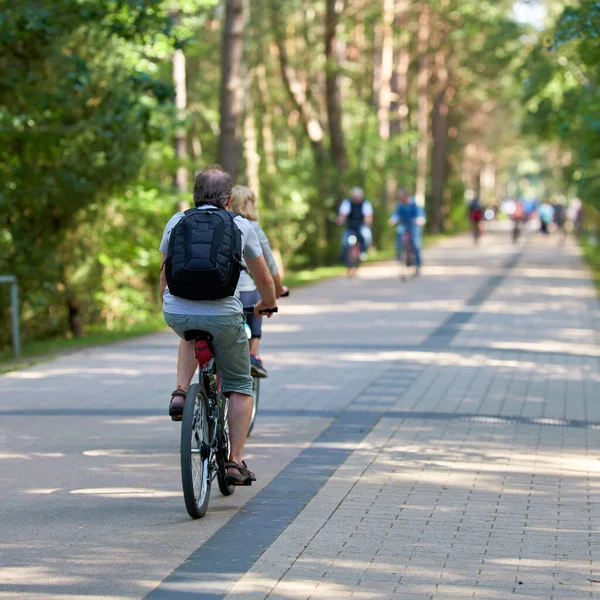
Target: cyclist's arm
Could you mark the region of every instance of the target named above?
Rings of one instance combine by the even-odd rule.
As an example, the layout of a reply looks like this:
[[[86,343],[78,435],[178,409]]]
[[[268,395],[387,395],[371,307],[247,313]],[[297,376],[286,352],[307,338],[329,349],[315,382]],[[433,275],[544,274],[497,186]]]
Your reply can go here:
[[[342,201],[340,206],[338,216],[336,220],[337,225],[345,225],[347,218],[350,213],[350,200],[346,199]]]
[[[273,279],[263,256],[261,255],[256,258],[245,257],[247,265],[256,285],[262,300],[261,304],[266,308],[272,308],[277,307],[275,286]]]
[[[283,295],[288,291],[287,287],[283,285],[280,274],[278,273],[274,275],[272,275],[275,287],[277,299]]]
[[[167,254],[163,252],[161,254],[162,258],[160,276],[159,281],[160,299],[162,303],[167,283],[166,277],[165,262]]]
[[[372,205],[369,201],[365,201],[363,205],[363,214],[364,224],[370,227],[372,225],[373,221],[373,209]]]
[[[262,249],[265,260],[272,276],[276,276],[279,272],[277,264],[275,259],[268,239],[262,228],[258,227],[256,230],[257,236]]]

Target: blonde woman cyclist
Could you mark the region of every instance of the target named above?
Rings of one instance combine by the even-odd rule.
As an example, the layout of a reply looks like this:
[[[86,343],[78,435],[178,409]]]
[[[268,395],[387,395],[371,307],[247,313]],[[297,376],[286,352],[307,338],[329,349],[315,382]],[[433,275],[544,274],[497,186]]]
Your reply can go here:
[[[288,290],[282,284],[277,265],[275,260],[267,237],[258,222],[258,213],[256,205],[257,199],[253,191],[245,186],[238,185],[233,188],[228,206],[229,210],[247,219],[255,231],[262,249],[264,258],[271,273],[275,286],[276,294],[278,298],[285,294]],[[252,366],[258,375],[264,377],[269,376],[259,356],[259,346],[262,333],[262,317],[257,317],[253,315],[247,315],[247,321],[251,331],[250,348],[250,357]],[[242,271],[239,281],[239,287],[242,304],[245,306],[255,304],[261,299],[254,281],[247,271]]]

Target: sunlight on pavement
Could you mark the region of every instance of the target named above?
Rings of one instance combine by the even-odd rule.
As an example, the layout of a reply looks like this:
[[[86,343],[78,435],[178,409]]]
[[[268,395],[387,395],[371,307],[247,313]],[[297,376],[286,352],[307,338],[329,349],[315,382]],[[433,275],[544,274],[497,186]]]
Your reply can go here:
[[[91,495],[106,498],[120,499],[125,498],[162,498],[181,497],[181,491],[173,491],[157,490],[142,488],[115,488],[95,488],[72,490],[68,493],[72,494]]]
[[[96,368],[92,367],[86,368],[71,368],[59,369],[40,366],[35,370],[15,371],[5,374],[4,377],[10,379],[42,379],[50,377],[64,376],[83,375],[109,374],[127,376],[138,376],[142,373],[139,369],[109,368]]]
[[[492,341],[488,344],[490,348],[513,350],[526,350],[536,352],[551,352],[564,354],[579,355],[593,357],[600,357],[600,348],[596,345],[582,344],[562,342],[551,340],[547,340],[536,342],[525,342],[518,339],[513,342]]]
[[[85,580],[85,576],[78,576],[58,574],[55,570],[45,567],[35,567],[31,566],[19,567],[7,567],[3,566],[0,570],[0,584],[4,585],[19,582],[24,578],[31,584],[42,583],[51,585],[74,584],[79,583]]]
[[[57,452],[49,453],[38,452],[22,453],[0,452],[0,460],[13,460],[18,459],[31,460],[35,458],[62,458],[66,456],[64,453]]]

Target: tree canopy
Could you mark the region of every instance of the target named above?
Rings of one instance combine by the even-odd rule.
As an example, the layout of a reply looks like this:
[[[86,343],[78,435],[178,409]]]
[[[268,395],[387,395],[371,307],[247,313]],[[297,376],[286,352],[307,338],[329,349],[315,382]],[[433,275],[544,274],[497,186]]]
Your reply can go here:
[[[24,334],[29,339],[54,335],[82,335],[84,327],[110,327],[142,320],[158,310],[156,291],[160,261],[157,247],[164,223],[179,206],[189,204],[192,172],[219,159],[259,195],[262,223],[288,269],[331,263],[339,253],[339,232],[335,225],[336,209],[351,187],[359,184],[376,207],[375,242],[381,249],[393,236],[386,224],[400,186],[409,189],[426,208],[431,232],[450,232],[465,226],[465,192],[477,193],[487,203],[496,203],[512,191],[521,176],[540,172],[548,191],[575,187],[584,198],[598,198],[600,137],[598,82],[600,11],[597,1],[583,0],[559,8],[550,1],[546,28],[516,21],[513,0],[123,0],[3,0],[0,15],[0,131],[0,273],[16,273],[22,290]],[[0,320],[8,324],[7,296],[0,292]],[[0,327],[0,346],[8,344],[8,327]]]

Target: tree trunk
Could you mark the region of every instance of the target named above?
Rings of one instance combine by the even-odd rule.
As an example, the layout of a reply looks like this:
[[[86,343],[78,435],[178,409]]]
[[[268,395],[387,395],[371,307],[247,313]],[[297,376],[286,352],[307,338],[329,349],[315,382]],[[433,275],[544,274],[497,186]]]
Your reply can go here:
[[[67,298],[68,317],[69,325],[73,337],[80,338],[84,336],[84,331],[81,316],[81,306],[78,300],[73,295],[69,294]]]
[[[326,0],[325,46],[326,72],[325,84],[326,88],[326,101],[330,138],[330,147],[332,159],[338,170],[343,173],[348,168],[342,122],[342,105],[339,78],[341,55],[341,43],[337,36],[337,32],[339,16],[337,0]]]
[[[317,167],[323,165],[325,160],[325,154],[323,142],[324,134],[320,121],[316,118],[311,104],[307,96],[307,90],[298,77],[295,70],[289,62],[286,45],[285,28],[281,20],[281,7],[277,0],[272,0],[271,7],[271,17],[273,33],[277,49],[284,86],[296,109],[300,115],[301,121],[311,145]]]
[[[186,75],[186,58],[183,49],[177,48],[173,57],[172,65],[173,79],[175,90],[175,102],[178,122],[184,121],[187,104]],[[177,159],[178,165],[175,177],[175,186],[179,194],[187,194],[188,190],[188,171],[185,163],[187,156],[187,137],[185,127],[179,124],[175,132],[175,154]]]
[[[443,209],[444,198],[443,198],[446,179],[447,139],[448,117],[448,104],[446,98],[446,90],[444,89],[437,96],[432,113],[432,122],[433,144],[432,158],[430,227],[432,232],[441,232],[443,229]]]
[[[428,87],[430,76],[429,42],[431,25],[429,8],[423,1],[420,6],[418,37],[419,69],[418,74],[418,112],[417,123],[419,136],[417,147],[417,160],[416,201],[419,206],[425,207],[426,187],[429,155],[428,151],[429,145],[429,130]]]
[[[277,172],[275,158],[274,142],[272,126],[272,119],[270,111],[270,98],[266,67],[262,61],[256,68],[257,86],[263,103],[262,130],[262,137],[267,173],[272,176]]]
[[[392,100],[391,82],[393,70],[393,58],[394,54],[393,41],[393,24],[394,18],[395,0],[383,0],[383,24],[381,54],[381,61],[380,80],[378,98],[378,111],[379,137],[386,142],[390,137],[390,111]]]
[[[381,53],[381,65],[379,77],[378,109],[377,114],[379,135],[381,142],[380,165],[385,170],[389,148],[389,142],[391,133],[390,118],[390,112],[392,104],[392,92],[391,83],[393,72],[394,49],[393,44],[393,27],[395,12],[395,0],[382,0],[383,19]],[[385,214],[389,214],[395,194],[397,185],[394,173],[386,173],[382,207]]]
[[[408,30],[408,11],[409,5],[408,0],[399,0],[396,7],[395,27],[400,33],[397,45],[394,54],[394,62],[395,68],[392,77],[392,101],[390,109],[391,113],[391,120],[390,127],[391,137],[396,136],[408,130],[408,74],[410,63],[410,54],[409,50],[410,34]]]
[[[243,125],[244,139],[243,148],[246,170],[246,181],[249,188],[254,191],[257,197],[260,197],[260,165],[261,157],[258,150],[258,137],[255,118],[255,109],[252,92],[255,76],[254,69],[245,64],[244,83],[244,114]],[[248,14],[245,41],[245,55],[249,57],[251,46],[253,39],[254,23],[250,21],[255,20],[255,13]]]
[[[260,196],[260,178],[259,174],[261,157],[258,150],[258,141],[251,90],[253,76],[250,71],[247,76],[246,99],[244,123],[244,155],[246,167],[246,178],[248,186],[252,189],[257,196]]]
[[[231,176],[235,180],[237,176],[240,153],[240,134],[243,105],[243,90],[242,67],[244,41],[243,36],[245,22],[244,5],[244,0],[225,0],[225,15],[223,27],[222,50],[220,109],[220,135],[218,153],[218,161]]]
[[[431,185],[430,229],[434,232],[442,232],[444,216],[443,211],[444,191],[446,176],[448,117],[448,74],[444,52],[441,50],[436,53],[436,66],[437,80],[440,87],[432,111],[432,129],[433,139]]]
[[[262,0],[257,0],[252,5],[258,30],[256,42],[256,65],[254,70],[255,84],[251,90],[259,119],[259,124],[261,135],[260,143],[263,149],[267,175],[271,176],[275,175],[277,171],[275,156],[275,150],[272,121],[272,103],[269,85],[269,75],[265,55],[266,38],[270,34],[268,13],[265,4]]]
[[[182,47],[177,47],[172,58],[172,77],[175,90],[175,105],[178,124],[175,130],[174,139],[174,146],[175,156],[177,160],[177,168],[174,177],[174,185],[180,197],[178,202],[180,210],[185,210],[188,206],[187,202],[184,198],[188,192],[188,170],[186,165],[187,153],[187,136],[186,129],[183,123],[186,115],[187,103],[186,58],[184,51]],[[175,10],[170,13],[173,24],[178,24],[179,20],[179,12]]]

